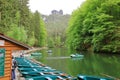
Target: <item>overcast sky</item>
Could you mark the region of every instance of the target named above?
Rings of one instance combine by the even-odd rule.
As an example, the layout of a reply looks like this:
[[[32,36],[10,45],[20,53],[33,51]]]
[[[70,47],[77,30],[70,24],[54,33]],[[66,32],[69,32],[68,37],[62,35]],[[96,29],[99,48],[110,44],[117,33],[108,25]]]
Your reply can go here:
[[[37,10],[42,14],[50,15],[48,14],[50,14],[52,10],[58,10],[59,12],[60,9],[63,10],[64,15],[65,14],[71,14],[73,10],[77,9],[85,0],[30,0],[29,3],[29,7],[33,13],[34,12]]]

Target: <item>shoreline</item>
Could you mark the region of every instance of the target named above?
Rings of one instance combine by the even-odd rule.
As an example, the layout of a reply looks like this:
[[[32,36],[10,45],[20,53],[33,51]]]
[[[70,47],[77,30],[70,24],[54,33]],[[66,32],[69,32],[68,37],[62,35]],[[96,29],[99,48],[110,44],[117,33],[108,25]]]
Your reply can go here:
[[[39,48],[33,48],[29,50],[24,50],[26,51],[23,53],[28,54],[31,52],[32,52],[44,49],[49,49],[46,47],[41,47]]]

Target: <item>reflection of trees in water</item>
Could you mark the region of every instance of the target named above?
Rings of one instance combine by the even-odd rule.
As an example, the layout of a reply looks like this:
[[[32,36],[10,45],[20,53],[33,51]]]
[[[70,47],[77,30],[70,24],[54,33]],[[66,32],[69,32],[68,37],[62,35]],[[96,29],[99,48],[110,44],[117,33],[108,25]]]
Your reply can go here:
[[[84,54],[84,58],[83,59],[79,59],[63,58],[67,56],[68,57],[70,57],[70,53],[74,53],[73,52],[69,52],[67,49],[61,48],[53,48],[52,51],[53,52],[52,55],[49,55],[46,51],[45,49],[43,52],[40,53],[43,53],[43,58],[39,61],[46,64],[51,67],[55,69],[60,70],[69,74],[73,76],[75,76],[79,74],[92,75],[97,76],[101,76],[105,77],[106,76],[100,74],[102,73],[112,76],[119,78],[120,74],[119,69],[120,71],[120,62],[119,64],[120,59],[119,56],[114,56],[103,54],[91,54],[90,52],[87,54],[88,53]],[[46,58],[50,57],[48,58],[52,57],[55,59],[48,59]]]
[[[77,63],[75,60],[75,62],[70,64],[70,67],[75,69],[71,71],[73,72],[75,72],[75,71],[79,73],[80,74],[93,75],[97,76],[101,76],[106,77],[100,74],[103,73],[116,77],[119,77],[120,76],[120,72],[118,72],[120,69],[120,65],[119,61],[120,61],[118,57],[114,56],[112,57],[108,55],[109,56],[102,56],[98,54],[90,54],[88,55],[89,54],[85,55],[84,59],[82,60],[77,60]],[[72,74],[75,75],[74,73]]]

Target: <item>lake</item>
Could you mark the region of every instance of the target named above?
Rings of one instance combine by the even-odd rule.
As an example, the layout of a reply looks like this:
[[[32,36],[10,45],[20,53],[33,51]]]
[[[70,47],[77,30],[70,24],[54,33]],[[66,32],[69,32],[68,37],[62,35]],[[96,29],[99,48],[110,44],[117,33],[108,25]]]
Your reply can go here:
[[[72,76],[77,76],[79,74],[91,75],[105,77],[103,74],[104,74],[115,77],[120,78],[120,55],[104,54],[96,54],[88,52],[83,52],[84,58],[70,58],[70,54],[74,53],[75,52],[70,52],[70,51],[64,48],[52,48],[52,53],[48,53],[47,50],[41,50],[40,52],[42,53],[42,57],[39,57],[35,59],[47,65],[48,66],[49,66],[60,71],[62,71]]]

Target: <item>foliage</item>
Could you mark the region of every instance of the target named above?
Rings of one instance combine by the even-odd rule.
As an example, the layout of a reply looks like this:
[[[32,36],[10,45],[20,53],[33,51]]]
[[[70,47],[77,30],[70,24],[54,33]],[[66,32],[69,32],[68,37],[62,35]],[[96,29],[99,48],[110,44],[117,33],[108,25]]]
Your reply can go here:
[[[29,10],[28,3],[29,0],[0,0],[0,32],[1,32],[15,39],[28,44],[32,46],[45,46],[46,44],[46,31],[44,23],[40,15],[41,14],[37,12],[33,13]]]
[[[46,37],[47,35],[46,34],[45,25],[41,17],[40,18],[40,14],[37,10],[33,15],[34,16],[32,22],[32,24],[35,26],[33,27],[32,25],[33,29],[35,35],[36,41],[35,42],[35,46],[45,46],[46,44]]]
[[[46,34],[45,24],[43,20],[42,19],[41,17],[40,20],[40,35],[39,33],[40,37],[40,46],[46,46],[46,40],[47,32]]]
[[[18,27],[14,24],[12,25],[11,26],[10,32],[9,30],[7,33],[7,35],[17,40],[25,43],[27,38],[27,35],[25,29],[24,31],[24,27]]]
[[[47,46],[51,48],[54,47],[54,43],[53,38],[51,38],[49,37],[47,41]]]
[[[59,36],[57,36],[55,40],[55,46],[56,46],[60,47],[61,45],[61,37]]]
[[[67,43],[69,48],[79,50],[79,51],[84,50],[88,50],[92,48],[93,51],[100,52],[107,52],[116,53],[120,51],[120,43],[119,41],[120,37],[119,33],[120,35],[119,29],[120,29],[119,25],[120,27],[119,21],[120,17],[120,4],[119,6],[120,0],[111,0],[113,1],[107,0],[86,0],[83,5],[72,13],[72,16],[70,20],[69,25],[67,29]]]
[[[44,15],[42,16],[45,22],[46,28],[48,33],[48,37],[49,39],[47,40],[51,40],[46,42],[49,42],[53,41],[54,42],[54,46],[60,47],[63,46],[66,39],[66,36],[65,31],[68,25],[68,20],[69,22],[70,15],[65,14],[67,15],[57,13],[55,14],[51,14],[47,16],[48,15]],[[47,45],[51,47],[52,46],[48,45],[52,43],[46,43],[49,44]],[[52,40],[50,39],[53,38]]]
[[[28,39],[28,41],[27,41],[29,45],[33,46],[35,43],[35,36],[33,31],[32,30],[31,35]]]

